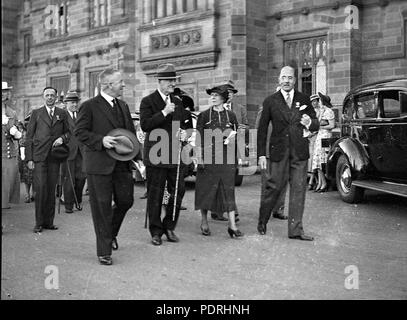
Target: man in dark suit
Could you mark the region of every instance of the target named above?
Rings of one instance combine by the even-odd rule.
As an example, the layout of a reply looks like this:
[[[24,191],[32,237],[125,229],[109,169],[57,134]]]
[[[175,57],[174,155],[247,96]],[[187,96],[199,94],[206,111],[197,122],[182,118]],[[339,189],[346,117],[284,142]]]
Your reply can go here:
[[[54,224],[56,187],[60,165],[60,162],[52,157],[51,152],[52,147],[68,143],[70,136],[68,121],[68,116],[66,111],[55,106],[57,98],[57,89],[50,87],[46,87],[43,91],[43,96],[45,101],[45,105],[37,109],[33,110],[27,129],[26,142],[26,147],[25,151],[28,168],[33,170],[33,184],[35,195],[35,211],[36,223],[34,228],[34,232],[40,232],[44,229],[54,230],[58,229]]]
[[[304,135],[304,130],[316,131],[320,127],[315,112],[308,96],[294,89],[296,79],[293,68],[285,65],[280,72],[279,81],[281,90],[264,99],[263,108],[259,123],[257,143],[260,170],[268,170],[267,178],[263,180],[259,217],[257,229],[262,236],[266,233],[266,226],[272,210],[278,201],[280,195],[284,190],[288,181],[290,185],[288,220],[288,238],[311,241],[313,237],[305,234],[303,230],[302,219],[304,208],[306,190],[307,162],[309,155],[308,139]],[[270,138],[269,146],[266,144],[269,121],[273,128]],[[269,148],[269,162],[266,158],[266,148]]]
[[[186,129],[192,128],[192,118],[190,112],[184,109],[182,101],[173,94],[177,77],[175,69],[171,63],[159,66],[156,76],[158,80],[158,89],[141,100],[140,111],[141,128],[146,134],[144,145],[144,162],[146,166],[147,182],[147,210],[149,217],[149,228],[153,245],[162,245],[161,237],[165,233],[169,242],[179,242],[178,238],[174,232],[177,222],[180,208],[185,191],[184,177],[183,173],[185,165],[181,160],[178,177],[178,188],[176,205],[174,201],[177,172],[179,138],[184,141],[187,139]],[[166,181],[170,198],[166,208],[166,214],[162,222],[161,217],[161,207]],[[176,206],[175,217],[173,217],[174,204]],[[166,133],[166,138],[160,135]]]
[[[133,190],[134,186],[130,161],[119,161],[109,156],[107,150],[114,148],[117,142],[115,137],[107,135],[110,131],[116,128],[124,128],[135,134],[135,130],[128,106],[124,101],[116,98],[122,95],[122,91],[125,85],[120,72],[109,68],[100,73],[98,80],[101,87],[101,93],[97,96],[86,101],[81,105],[74,132],[80,143],[84,144],[84,170],[87,176],[90,203],[97,244],[97,254],[100,264],[110,266],[113,262],[111,256],[113,250],[118,250],[117,236],[121,225],[126,213],[133,204]],[[115,202],[112,208],[112,197]]]
[[[69,150],[69,155],[67,159],[63,164],[63,175],[64,179],[63,188],[64,196],[65,212],[69,214],[74,212],[73,211],[74,204],[76,201],[77,209],[81,210],[82,197],[83,189],[85,184],[86,178],[82,168],[83,156],[83,145],[79,143],[76,137],[72,135],[68,144]],[[75,128],[79,108],[79,95],[75,92],[68,92],[64,98],[64,102],[68,113],[68,121],[70,132],[73,133]]]

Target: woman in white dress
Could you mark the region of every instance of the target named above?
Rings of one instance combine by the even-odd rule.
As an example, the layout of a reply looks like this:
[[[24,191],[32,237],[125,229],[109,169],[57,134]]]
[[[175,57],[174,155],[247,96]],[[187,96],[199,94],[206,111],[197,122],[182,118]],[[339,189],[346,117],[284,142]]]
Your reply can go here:
[[[322,139],[329,138],[332,136],[332,130],[335,126],[335,117],[330,100],[330,97],[319,92],[318,94],[320,102],[320,110],[318,115],[318,119],[320,123],[320,128],[318,132],[317,136],[315,140],[314,150],[312,160],[312,169],[317,171],[318,180],[317,185],[314,191],[317,192],[325,192],[327,188],[327,184],[324,172],[323,171],[323,164],[326,164],[327,160],[327,152],[329,148],[322,148]]]

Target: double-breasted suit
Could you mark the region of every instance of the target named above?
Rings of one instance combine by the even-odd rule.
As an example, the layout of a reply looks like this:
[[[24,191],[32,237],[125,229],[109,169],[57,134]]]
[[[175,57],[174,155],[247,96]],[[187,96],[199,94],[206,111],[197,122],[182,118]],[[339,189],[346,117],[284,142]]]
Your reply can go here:
[[[167,230],[174,230],[179,216],[179,211],[185,191],[183,173],[179,176],[175,219],[172,218],[175,190],[177,168],[178,140],[176,136],[178,128],[185,129],[192,129],[192,118],[190,112],[185,110],[180,99],[174,95],[169,95],[171,102],[175,104],[175,111],[165,117],[162,110],[167,106],[157,89],[156,91],[142,99],[140,106],[140,121],[142,130],[146,133],[144,144],[144,164],[146,165],[147,181],[147,191],[148,195],[147,204],[147,211],[149,215],[149,229],[152,236],[157,235],[161,236]],[[166,181],[170,198],[167,207],[167,212],[165,218],[161,222],[161,207]],[[162,134],[166,135],[167,139],[167,143],[161,141],[154,136]],[[186,166],[181,160],[181,167]],[[179,168],[181,173],[184,171],[184,168]],[[158,144],[162,145],[162,148],[158,148]]]
[[[112,241],[118,234],[121,225],[126,213],[133,204],[133,194],[134,184],[132,178],[131,161],[118,161],[109,156],[103,144],[103,138],[112,130],[116,128],[124,128],[136,134],[128,106],[124,101],[117,99],[118,107],[118,114],[114,113],[112,106],[101,94],[86,101],[81,105],[74,132],[80,143],[84,145],[83,155],[84,161],[84,170],[87,175],[90,202],[97,243],[97,256],[110,256],[112,251]],[[112,209],[112,197],[115,204]]]
[[[45,105],[40,108],[33,110],[27,127],[26,144],[25,148],[26,160],[34,162],[33,179],[33,185],[35,193],[35,204],[36,226],[45,228],[52,227],[55,213],[55,197],[56,187],[60,165],[59,161],[52,158],[51,153],[52,145],[56,139],[61,137],[64,144],[68,143],[71,135],[67,119],[68,115],[66,111],[55,106],[52,120]]]
[[[290,183],[290,192],[288,220],[288,236],[298,236],[303,234],[302,219],[305,201],[307,160],[309,157],[309,140],[302,135],[305,128],[300,122],[302,115],[307,114],[311,119],[310,131],[314,131],[318,130],[319,124],[313,107],[308,96],[295,90],[292,101],[291,107],[288,106],[280,90],[266,98],[263,103],[263,109],[260,117],[257,140],[258,156],[266,156],[266,149],[269,148],[269,162],[267,168],[268,173],[262,189],[260,210],[259,217],[259,224],[265,225],[268,221],[272,210],[278,200],[280,194],[284,191],[287,181]],[[267,134],[268,128],[270,121],[272,124],[272,130],[269,141],[267,146]]]
[[[75,135],[72,135],[68,144],[69,149],[69,153],[68,157],[66,161],[63,165],[63,172],[64,182],[63,187],[65,207],[68,210],[72,210],[75,202],[75,195],[77,200],[78,204],[82,204],[82,194],[86,179],[86,177],[83,171],[83,150],[84,146],[80,143]],[[77,120],[73,118],[68,111],[68,121],[70,132],[74,132]]]

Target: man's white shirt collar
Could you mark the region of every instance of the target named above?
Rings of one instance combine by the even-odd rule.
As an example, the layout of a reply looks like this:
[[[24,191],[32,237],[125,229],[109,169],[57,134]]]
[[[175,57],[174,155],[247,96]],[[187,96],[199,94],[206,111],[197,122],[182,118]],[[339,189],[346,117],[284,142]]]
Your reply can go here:
[[[100,93],[103,98],[111,105],[112,108],[113,106],[113,102],[112,102],[115,98],[109,95],[102,91]]]
[[[284,100],[286,100],[287,96],[287,92],[285,90],[281,89],[280,90],[280,91],[283,96]],[[294,89],[291,89],[288,93],[290,96],[292,102],[294,94]]]
[[[160,91],[160,89],[157,89],[164,102],[165,102],[167,97],[170,99],[170,102],[171,100],[170,95],[167,96]]]

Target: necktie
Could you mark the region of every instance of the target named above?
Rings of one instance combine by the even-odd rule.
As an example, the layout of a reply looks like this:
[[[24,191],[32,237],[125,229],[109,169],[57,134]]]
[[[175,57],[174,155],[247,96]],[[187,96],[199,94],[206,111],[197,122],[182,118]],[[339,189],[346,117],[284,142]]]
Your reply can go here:
[[[50,109],[49,115],[52,121],[53,117],[53,109]]]
[[[76,117],[77,119],[76,112],[73,112],[73,119],[75,123],[76,121]]]
[[[289,93],[288,93],[286,98],[286,102],[289,108],[291,108],[292,102],[291,98]]]
[[[167,95],[165,99],[165,103],[167,104],[170,103],[170,99],[168,95]]]
[[[112,107],[113,113],[116,119],[118,118],[118,107],[117,100],[115,99],[112,100],[113,104],[113,109]]]

